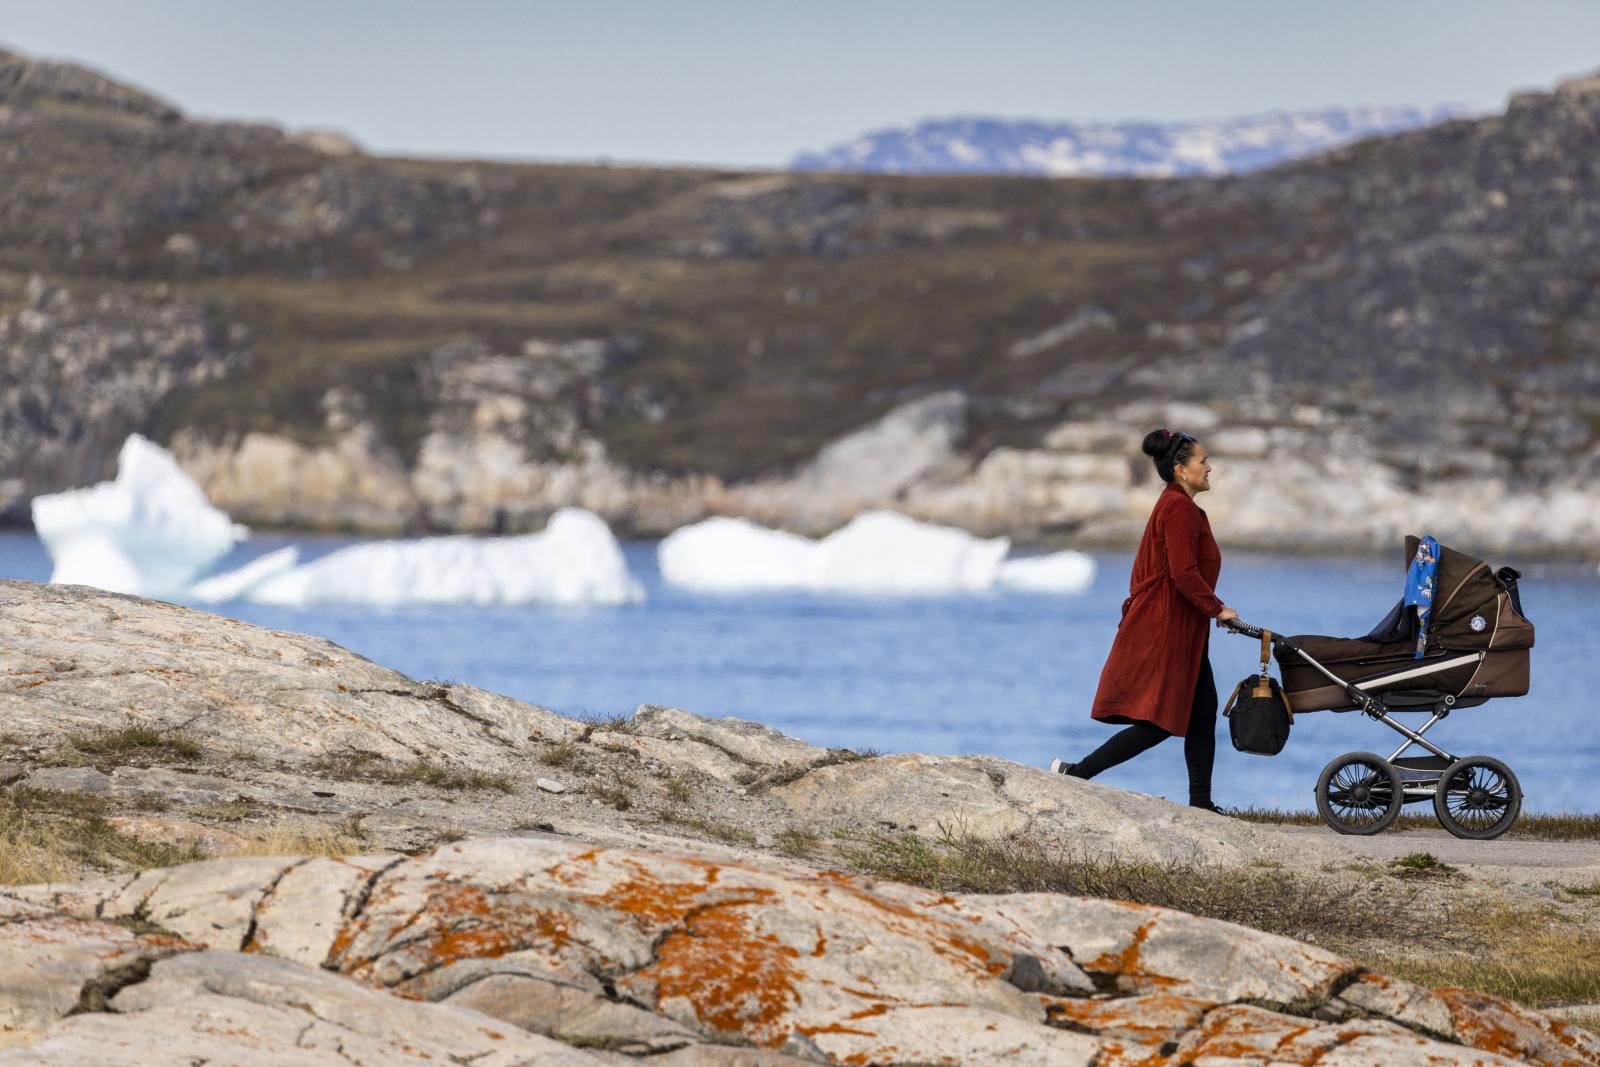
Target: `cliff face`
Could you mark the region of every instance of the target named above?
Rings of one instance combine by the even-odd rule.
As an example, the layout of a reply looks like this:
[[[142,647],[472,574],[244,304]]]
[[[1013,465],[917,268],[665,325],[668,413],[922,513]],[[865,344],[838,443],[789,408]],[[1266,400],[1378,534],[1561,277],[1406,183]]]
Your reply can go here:
[[[0,53],[0,373],[8,397],[0,433],[6,506],[103,474],[121,434],[138,429],[171,446],[218,504],[246,523],[388,530],[522,530],[567,503],[594,508],[624,532],[657,534],[710,513],[736,513],[815,532],[869,505],[1030,539],[1122,542],[1137,534],[1154,489],[1136,440],[1158,424],[1204,433],[1218,468],[1207,506],[1230,544],[1384,547],[1413,527],[1470,548],[1587,551],[1600,534],[1600,418],[1599,157],[1588,150],[1600,125],[1600,80],[1514,99],[1505,114],[1376,140],[1241,179],[1156,182],[781,174],[374,159],[324,137],[293,137],[269,126],[191,122],[160,101],[89,72]]]

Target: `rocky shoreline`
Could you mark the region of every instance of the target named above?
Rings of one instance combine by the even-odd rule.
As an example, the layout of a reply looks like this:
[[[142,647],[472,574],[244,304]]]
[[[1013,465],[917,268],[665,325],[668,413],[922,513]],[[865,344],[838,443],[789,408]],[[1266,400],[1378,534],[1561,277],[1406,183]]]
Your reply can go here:
[[[949,893],[839,871],[837,848],[853,840],[1031,840],[1051,849],[1242,879],[1272,871],[1375,887],[1383,877],[1333,839],[1283,833],[991,758],[872,754],[819,748],[759,724],[648,705],[629,718],[585,723],[462,684],[415,681],[318,638],[272,631],[176,606],[76,587],[0,581],[0,711],[5,718],[0,824],[18,807],[95,813],[126,840],[185,846],[218,857],[180,865],[140,863],[121,873],[66,868],[47,885],[0,887],[0,1064],[628,1064],[1078,1064],[1097,1067],[1277,1064],[1600,1064],[1600,1037],[1497,997],[1407,983],[1310,944],[1164,908],[1054,893]],[[258,833],[288,817],[343,835],[320,854],[262,854]],[[1452,899],[1490,900],[1477,884]]]

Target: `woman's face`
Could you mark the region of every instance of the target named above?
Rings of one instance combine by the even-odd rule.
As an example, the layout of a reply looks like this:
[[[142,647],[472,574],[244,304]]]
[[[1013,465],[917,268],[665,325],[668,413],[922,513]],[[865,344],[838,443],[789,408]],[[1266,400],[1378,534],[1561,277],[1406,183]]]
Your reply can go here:
[[[1209,462],[1207,451],[1203,445],[1196,442],[1190,459],[1183,465],[1174,465],[1174,479],[1186,488],[1193,494],[1205,491],[1210,489],[1209,478],[1212,468]]]

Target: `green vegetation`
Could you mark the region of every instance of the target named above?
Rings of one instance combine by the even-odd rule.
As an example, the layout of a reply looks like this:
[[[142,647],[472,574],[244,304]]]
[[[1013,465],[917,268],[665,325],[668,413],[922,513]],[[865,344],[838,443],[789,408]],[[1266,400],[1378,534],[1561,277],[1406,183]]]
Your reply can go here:
[[[1455,868],[1441,861],[1429,852],[1416,852],[1390,861],[1390,866],[1398,872],[1404,874],[1417,874],[1440,875],[1457,873]]]

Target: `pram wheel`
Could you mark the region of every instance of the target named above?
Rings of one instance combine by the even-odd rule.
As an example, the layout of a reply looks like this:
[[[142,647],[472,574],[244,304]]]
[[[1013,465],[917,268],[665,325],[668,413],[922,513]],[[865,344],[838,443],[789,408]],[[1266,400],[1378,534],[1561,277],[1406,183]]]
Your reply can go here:
[[[1500,836],[1514,823],[1520,811],[1522,792],[1517,778],[1503,762],[1488,756],[1469,756],[1456,761],[1442,772],[1433,799],[1436,816],[1448,831],[1460,838],[1486,840]]]
[[[1341,834],[1358,835],[1376,834],[1391,825],[1400,813],[1403,801],[1401,781],[1395,768],[1380,756],[1363,751],[1343,754],[1331,762],[1321,771],[1316,788],[1316,801],[1319,813],[1328,826]]]

